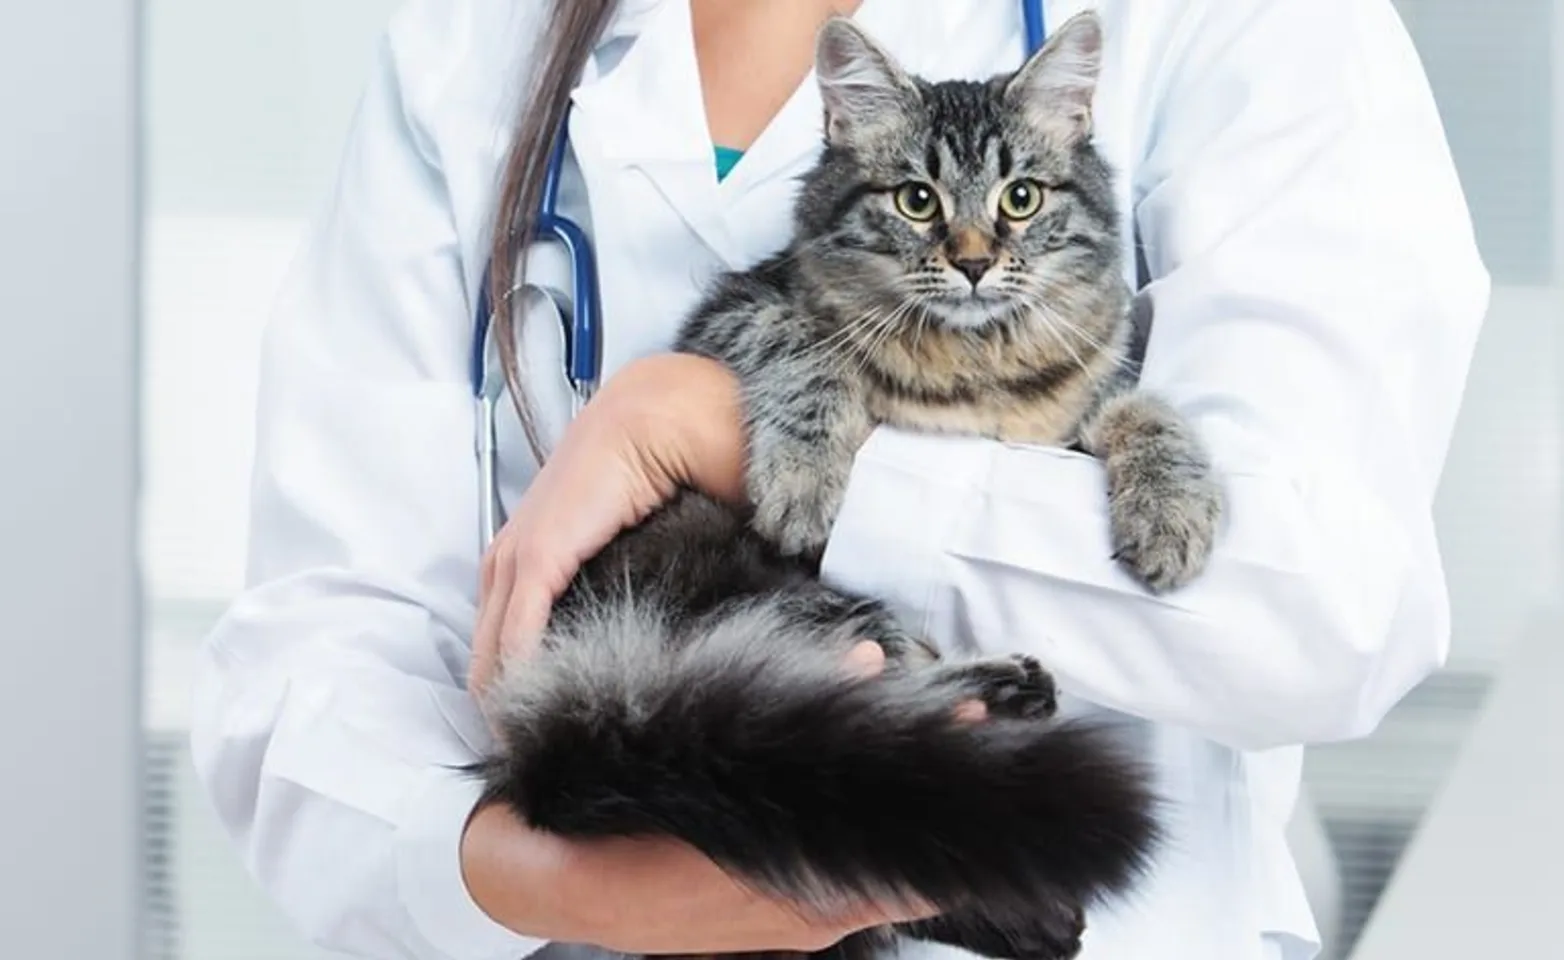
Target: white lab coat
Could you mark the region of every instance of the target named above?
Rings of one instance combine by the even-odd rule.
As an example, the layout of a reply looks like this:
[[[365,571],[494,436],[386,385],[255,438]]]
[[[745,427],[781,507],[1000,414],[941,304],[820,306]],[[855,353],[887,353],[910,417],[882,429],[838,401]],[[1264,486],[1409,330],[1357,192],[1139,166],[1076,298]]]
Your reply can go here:
[[[1114,168],[1142,267],[1140,307],[1153,318],[1144,379],[1195,420],[1228,482],[1231,513],[1208,573],[1182,593],[1154,599],[1109,560],[1101,469],[1092,459],[1059,450],[878,431],[861,452],[824,567],[830,580],[885,597],[911,623],[951,649],[1026,650],[1041,657],[1081,708],[1134,716],[1170,803],[1174,840],[1135,899],[1092,915],[1084,960],[1304,960],[1318,939],[1284,836],[1306,743],[1362,736],[1446,655],[1449,620],[1430,507],[1489,287],[1421,67],[1387,0],[1103,0],[1107,45],[1095,130]],[[491,204],[519,63],[537,29],[540,0],[415,0],[395,16],[351,130],[339,181],[283,288],[265,341],[247,588],[205,643],[195,700],[194,760],[216,810],[260,884],[312,942],[367,958],[490,960],[566,950],[503,931],[472,904],[459,877],[458,838],[478,788],[455,772],[489,741],[464,687],[479,557],[469,349]],[[793,179],[817,149],[820,107],[807,81],[725,182],[716,182],[684,0],[628,0],[576,97],[572,136],[582,166],[566,180],[565,206],[596,235],[606,313],[605,371],[663,347],[712,270],[747,264],[784,243]],[[936,78],[1009,69],[1024,56],[1019,6],[1010,0],[866,0],[858,16],[912,69]],[[533,302],[526,325],[527,376],[549,432],[558,433],[567,411],[555,320]],[[504,492],[514,498],[534,469],[513,421],[503,436]],[[534,278],[563,284],[561,259],[536,255]],[[1052,25],[1087,6],[1080,0],[1048,3]]]

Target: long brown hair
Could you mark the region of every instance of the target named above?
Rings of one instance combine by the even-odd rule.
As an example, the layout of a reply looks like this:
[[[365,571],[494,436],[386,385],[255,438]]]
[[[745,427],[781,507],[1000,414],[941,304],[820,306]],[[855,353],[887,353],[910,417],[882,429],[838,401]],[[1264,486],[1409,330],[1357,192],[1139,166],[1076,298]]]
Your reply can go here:
[[[541,462],[545,456],[535,419],[520,377],[512,294],[525,279],[524,253],[533,236],[550,153],[564,121],[572,91],[598,41],[619,6],[618,0],[551,0],[547,25],[531,58],[519,113],[503,172],[493,226],[490,255],[489,299],[494,309],[493,334],[498,340],[501,362],[520,421],[536,458]]]

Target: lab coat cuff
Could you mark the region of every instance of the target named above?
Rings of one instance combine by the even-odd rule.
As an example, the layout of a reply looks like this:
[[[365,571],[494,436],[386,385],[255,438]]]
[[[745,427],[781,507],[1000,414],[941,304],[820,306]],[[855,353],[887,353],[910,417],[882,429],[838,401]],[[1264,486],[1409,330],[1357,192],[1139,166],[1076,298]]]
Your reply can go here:
[[[432,774],[410,800],[398,828],[397,857],[398,885],[416,928],[442,956],[455,960],[518,960],[539,950],[548,942],[519,935],[490,918],[472,898],[463,877],[459,851],[466,824],[479,803],[483,785],[459,771],[441,769]]]
[[[876,597],[890,607],[906,628],[925,633],[941,596],[942,566],[953,532],[981,496],[1001,444],[989,440],[959,436],[929,436],[883,427],[876,429],[859,451],[822,561],[821,578],[834,587]]]

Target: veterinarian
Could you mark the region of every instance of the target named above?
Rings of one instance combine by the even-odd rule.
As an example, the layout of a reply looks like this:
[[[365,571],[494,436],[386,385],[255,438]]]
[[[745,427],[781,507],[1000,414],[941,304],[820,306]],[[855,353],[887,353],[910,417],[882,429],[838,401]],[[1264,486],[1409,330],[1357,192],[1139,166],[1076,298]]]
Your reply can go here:
[[[194,760],[218,814],[261,886],[314,944],[379,960],[517,960],[601,947],[650,954],[816,948],[910,910],[881,903],[822,920],[746,893],[689,849],[652,841],[572,848],[478,804],[477,784],[454,769],[477,758],[491,737],[477,697],[503,650],[524,654],[577,563],[683,482],[738,500],[745,452],[732,379],[708,362],[663,353],[679,321],[714,271],[751,264],[785,244],[794,180],[820,147],[821,102],[808,76],[816,28],[831,14],[853,15],[911,70],[932,79],[985,76],[1019,65],[1028,45],[1022,10],[1002,0],[411,0],[393,18],[350,133],[337,184],[286,281],[264,342],[247,587],[205,643],[196,690]],[[1134,584],[1109,556],[1102,465],[1078,453],[878,430],[860,452],[823,566],[828,581],[888,599],[909,623],[951,650],[1028,651],[1046,663],[1075,708],[1130,717],[1169,803],[1172,840],[1136,897],[1089,915],[1085,960],[1305,960],[1319,939],[1285,840],[1305,745],[1363,736],[1446,656],[1450,622],[1431,506],[1490,287],[1421,64],[1388,0],[1104,0],[1104,59],[1092,118],[1097,144],[1117,172],[1146,339],[1142,378],[1197,424],[1228,489],[1228,515],[1208,571],[1189,587],[1157,598]],[[561,343],[562,303],[582,269],[558,246],[514,242],[531,234],[559,111],[569,101],[569,158],[558,186],[558,211],[585,232],[600,295],[593,367],[560,375],[580,347]],[[473,398],[475,314],[496,290],[501,332],[514,334],[527,420],[500,402],[489,435]],[[1045,2],[1046,23],[1062,23],[1089,3]],[[508,516],[486,548],[480,521],[498,503]],[[480,495],[491,457],[498,489]],[[522,263],[528,288],[509,295]]]

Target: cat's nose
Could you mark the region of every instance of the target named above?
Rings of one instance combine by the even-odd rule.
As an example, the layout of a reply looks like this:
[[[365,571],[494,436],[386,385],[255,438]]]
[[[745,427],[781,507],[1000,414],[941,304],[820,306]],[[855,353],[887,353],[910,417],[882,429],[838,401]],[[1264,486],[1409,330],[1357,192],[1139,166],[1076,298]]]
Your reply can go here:
[[[983,277],[995,262],[995,258],[990,256],[955,259],[951,261],[953,266],[967,278],[975,289]]]

